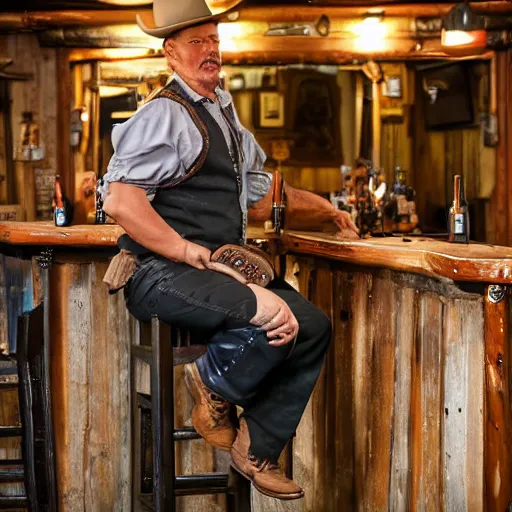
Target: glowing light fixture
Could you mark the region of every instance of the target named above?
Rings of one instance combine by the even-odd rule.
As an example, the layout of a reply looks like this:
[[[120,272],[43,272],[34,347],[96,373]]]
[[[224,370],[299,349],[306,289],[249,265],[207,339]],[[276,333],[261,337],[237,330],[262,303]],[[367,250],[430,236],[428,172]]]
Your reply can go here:
[[[387,28],[386,24],[382,23],[384,14],[381,10],[377,12],[369,12],[360,23],[359,22],[353,26],[352,31],[357,37],[355,44],[358,50],[364,52],[370,52],[384,49],[387,32]]]
[[[471,7],[466,3],[460,3],[453,7],[443,20],[443,25],[441,33],[441,43],[447,52],[452,53],[467,52],[468,50],[482,52],[485,50],[487,42],[487,33],[485,27],[485,19],[472,11]]]
[[[242,26],[238,23],[219,23],[218,27],[220,42],[220,52],[235,52],[238,50],[237,39],[241,37],[243,34]]]
[[[130,89],[126,87],[114,86],[106,85],[102,85],[99,87],[100,97],[104,98],[113,97],[128,93]]]

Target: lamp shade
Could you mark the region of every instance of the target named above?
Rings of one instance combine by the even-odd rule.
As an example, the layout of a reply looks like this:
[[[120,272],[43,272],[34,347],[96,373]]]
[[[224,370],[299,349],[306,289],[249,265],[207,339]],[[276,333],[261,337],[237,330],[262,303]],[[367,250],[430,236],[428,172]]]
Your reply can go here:
[[[461,3],[454,6],[443,19],[443,23],[441,37],[441,42],[443,47],[447,53],[456,54],[480,53],[486,50],[487,38],[487,33],[485,27],[485,19],[481,16],[475,13],[467,3]]]
[[[475,13],[467,3],[459,3],[452,8],[443,19],[443,28],[447,31],[452,31],[456,30],[463,31],[468,31],[485,30],[485,21],[483,17]]]

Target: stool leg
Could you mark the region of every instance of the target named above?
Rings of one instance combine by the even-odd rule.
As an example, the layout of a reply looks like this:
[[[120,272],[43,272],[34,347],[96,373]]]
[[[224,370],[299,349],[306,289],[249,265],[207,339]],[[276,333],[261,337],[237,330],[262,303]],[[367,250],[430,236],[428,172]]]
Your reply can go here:
[[[174,489],[175,481],[175,468],[174,464],[175,454],[173,437],[174,429],[173,389],[174,385],[173,378],[173,358],[169,326],[152,317],[151,336],[153,360],[151,376],[152,425],[153,433],[153,499],[156,512],[176,512],[176,501]]]
[[[251,512],[251,482],[241,475],[230,466],[228,476],[230,491],[227,495],[227,512]]]

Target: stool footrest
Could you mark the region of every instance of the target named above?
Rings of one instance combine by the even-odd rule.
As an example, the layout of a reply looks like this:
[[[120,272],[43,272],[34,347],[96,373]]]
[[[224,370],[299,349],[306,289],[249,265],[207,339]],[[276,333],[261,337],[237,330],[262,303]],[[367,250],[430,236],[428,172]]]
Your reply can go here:
[[[0,438],[11,437],[18,437],[22,435],[22,429],[21,427],[13,426],[3,426],[1,427],[0,428]]]
[[[0,391],[9,390],[18,389],[19,385],[18,382],[8,381],[10,382],[0,382]]]
[[[20,496],[2,496],[0,499],[0,509],[4,509],[27,508],[28,506],[28,501],[26,497]]]
[[[197,433],[193,427],[183,427],[175,430],[173,436],[174,441],[183,441],[190,440],[201,439],[201,436]]]
[[[184,475],[175,477],[175,486],[174,491],[176,496],[191,496],[196,495],[225,494],[231,492],[229,486],[227,473],[210,473],[212,474],[188,475]],[[146,507],[154,510],[153,499],[153,494],[141,494],[140,498]]]
[[[23,459],[0,459],[0,467],[9,466],[23,466],[24,464]]]
[[[143,345],[132,345],[131,349],[132,351],[132,356],[136,358],[141,360],[149,365],[152,365],[153,359],[152,351],[151,347]]]
[[[16,468],[12,469],[8,469],[0,470],[0,483],[20,482],[24,480],[24,472],[23,468]]]
[[[175,492],[177,496],[179,496],[226,493],[229,491],[228,480],[228,473],[213,473],[209,474],[191,475],[176,476]]]

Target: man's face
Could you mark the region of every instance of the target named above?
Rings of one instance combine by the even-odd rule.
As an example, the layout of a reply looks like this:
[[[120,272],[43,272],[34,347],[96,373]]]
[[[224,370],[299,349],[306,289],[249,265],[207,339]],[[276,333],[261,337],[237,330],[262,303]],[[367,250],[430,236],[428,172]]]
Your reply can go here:
[[[164,48],[170,67],[186,81],[198,82],[208,88],[217,87],[222,62],[219,47],[219,38],[217,25],[213,23],[209,23],[182,30],[173,38],[168,38],[165,42]]]

